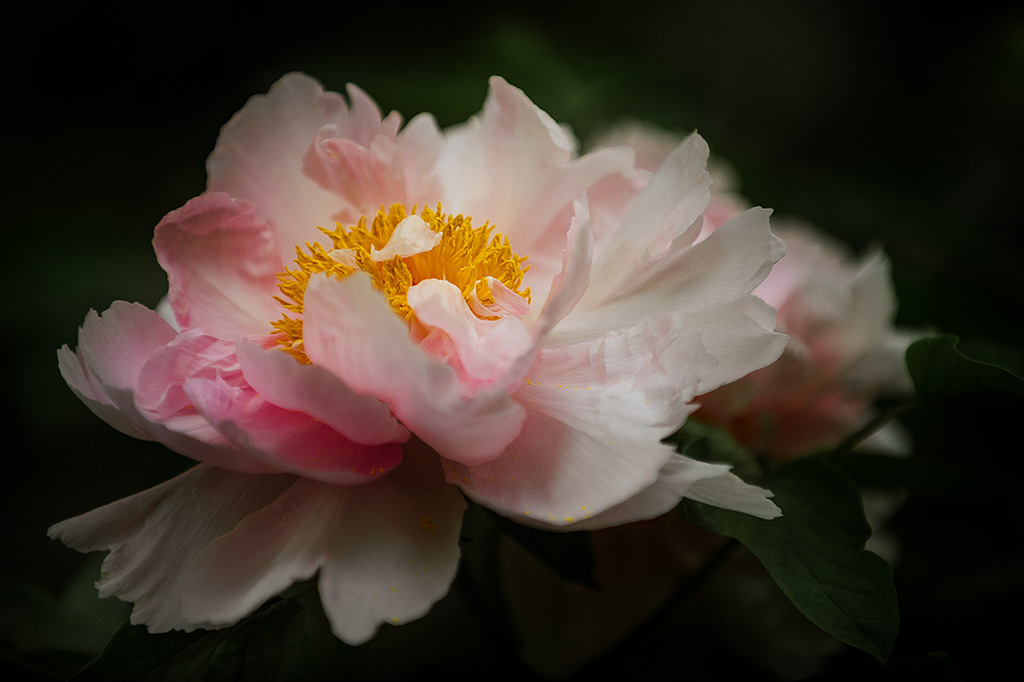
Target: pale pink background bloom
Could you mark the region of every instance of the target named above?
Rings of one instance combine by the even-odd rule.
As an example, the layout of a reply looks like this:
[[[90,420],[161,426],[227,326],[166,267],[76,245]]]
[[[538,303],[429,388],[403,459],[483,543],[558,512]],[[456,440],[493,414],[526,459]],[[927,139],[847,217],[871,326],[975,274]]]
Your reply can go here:
[[[892,284],[889,260],[879,248],[871,248],[860,258],[853,257],[843,245],[801,220],[772,218],[772,231],[786,243],[787,253],[753,293],[778,310],[778,329],[791,337],[785,351],[775,363],[696,399],[701,406],[695,417],[725,428],[741,443],[758,454],[779,458],[789,458],[833,447],[874,417],[873,405],[878,398],[909,395],[913,388],[903,360],[906,348],[916,335],[893,325],[897,304]],[[629,122],[604,134],[594,146],[598,148],[625,146],[637,149],[638,166],[651,173],[658,169],[681,138],[677,134]],[[746,199],[738,193],[732,169],[724,162],[712,160],[710,172],[715,181],[699,239],[704,239],[747,207]]]
[[[653,175],[634,169],[634,152],[620,147],[577,156],[575,138],[506,81],[493,77],[482,112],[461,126],[442,132],[428,114],[403,123],[396,112],[384,117],[368,95],[349,85],[347,101],[302,74],[290,74],[247,104],[223,129],[208,163],[208,191],[166,216],[155,229],[154,248],[171,286],[162,314],[123,301],[85,319],[75,351],[62,347],[58,364],[69,386],[96,414],[126,434],[162,443],[202,463],[169,482],[52,527],[51,535],[82,551],[107,550],[99,592],[136,603],[131,619],[155,632],[231,624],[295,581],[318,576],[321,599],[335,634],[350,644],[368,640],[381,623],[402,623],[422,615],[445,594],[457,569],[464,495],[520,523],[560,530],[592,529],[658,516],[686,497],[767,518],[780,514],[767,491],[744,483],[724,466],[692,461],[662,442],[696,409],[692,399],[775,361],[785,344],[772,308],[751,294],[784,251],[768,227],[768,210],[744,210],[699,242],[702,217],[711,199],[707,144],[696,134],[681,143]],[[305,242],[329,243],[316,226],[349,225],[391,203],[443,208],[493,225],[531,265],[523,283],[534,291],[531,303],[492,281],[493,302],[467,299],[445,279],[424,279],[407,290],[414,324],[401,319],[361,270],[341,279],[321,272],[310,275],[301,312],[304,364],[282,350],[270,326],[282,316],[277,279]],[[372,258],[428,252],[435,237],[412,219]],[[343,249],[330,255],[342,264],[354,258]]]

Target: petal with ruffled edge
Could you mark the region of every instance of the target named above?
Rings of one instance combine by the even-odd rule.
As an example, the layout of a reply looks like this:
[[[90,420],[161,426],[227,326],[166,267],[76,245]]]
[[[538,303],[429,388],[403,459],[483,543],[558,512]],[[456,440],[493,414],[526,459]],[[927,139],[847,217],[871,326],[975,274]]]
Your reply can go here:
[[[183,581],[182,612],[189,621],[223,624],[237,620],[293,582],[311,577],[318,568],[321,599],[335,634],[350,645],[368,641],[381,623],[398,624],[420,617],[446,593],[455,574],[459,556],[458,542],[465,502],[456,488],[444,484],[437,456],[421,445],[408,448],[403,464],[383,478],[358,487],[334,487],[303,480],[198,552]]]
[[[314,364],[332,372],[355,392],[376,397],[388,404],[395,415],[409,430],[444,456],[469,465],[496,457],[518,434],[525,417],[524,409],[510,398],[505,390],[482,390],[467,397],[454,370],[446,364],[430,357],[410,340],[408,330],[380,293],[374,290],[368,276],[358,272],[340,280],[322,273],[311,276],[305,293],[303,315],[303,341],[307,355]]]
[[[220,377],[213,379],[198,378],[185,381],[183,388],[199,413],[230,442],[240,450],[276,471],[292,473],[334,485],[357,485],[383,475],[398,465],[401,460],[401,446],[398,442],[367,445],[355,443],[323,423],[305,413],[284,409],[259,397],[246,385],[234,385]]]
[[[160,442],[178,453],[228,469],[253,473],[275,471],[238,451],[198,414],[189,414],[186,409],[174,413],[176,418],[168,422],[165,414],[137,401],[138,396],[162,394],[186,376],[169,371],[181,357],[192,358],[196,355],[188,346],[192,341],[192,335],[180,340],[175,330],[157,314],[141,305],[116,302],[100,317],[93,312],[88,315],[79,333],[79,346],[75,354],[64,348],[60,357],[62,372],[69,384],[95,413],[126,434]]]
[[[674,150],[640,193],[629,205],[617,228],[602,245],[594,267],[599,276],[586,297],[593,305],[605,299],[621,297],[652,281],[660,280],[668,271],[678,272],[675,259],[694,242],[699,234],[701,218],[711,199],[711,178],[706,169],[709,152],[707,144],[700,135],[692,134]]]
[[[57,524],[49,529],[48,535],[81,552],[108,550],[97,585],[101,597],[113,596],[135,603],[130,620],[135,624],[144,623],[153,632],[228,624],[229,620],[210,612],[201,618],[189,618],[183,612],[183,591],[188,568],[200,550],[216,538],[228,533],[247,516],[265,507],[289,489],[299,479],[289,475],[254,475],[240,474],[201,464],[158,486]]]
[[[372,396],[357,394],[335,376],[322,368],[297,362],[289,355],[276,348],[265,349],[252,342],[239,342],[236,347],[239,365],[247,383],[264,399],[284,409],[302,412],[320,421],[355,442],[370,445],[406,441],[410,434],[392,415],[387,404]]]
[[[542,351],[515,398],[526,407],[528,416],[520,435],[500,458],[472,467],[446,462],[446,477],[476,501],[523,524],[571,530],[575,522],[601,513],[652,486],[675,450],[660,441],[672,433],[695,407],[687,404],[700,377],[713,369],[716,360],[705,351],[698,335],[680,336],[668,317],[660,317],[593,342]]]
[[[183,329],[198,328],[207,333],[230,339],[252,334],[268,334],[271,320],[279,319],[281,308],[274,298],[278,291],[276,275],[284,269],[277,250],[277,245],[273,232],[265,222],[258,221],[253,205],[220,193],[208,193],[191,200],[183,207],[170,213],[157,225],[153,242],[158,260],[168,275],[170,288],[168,298],[177,322]]]
[[[746,483],[729,471],[730,466],[701,462],[677,454],[671,457],[659,473],[657,481],[645,490],[604,512],[580,521],[573,525],[572,530],[595,530],[658,517],[672,510],[685,498],[765,519],[777,518],[783,513],[771,499],[771,491]]]
[[[339,195],[322,187],[304,173],[304,158],[319,131],[326,125],[338,135],[368,145],[377,134],[393,138],[401,124],[397,113],[381,120],[379,110],[359,88],[350,87],[351,108],[337,93],[324,92],[319,83],[305,74],[291,73],[278,80],[265,95],[253,97],[222,129],[215,148],[207,162],[208,190],[223,192],[250,202],[255,207],[258,220],[271,222],[277,236],[279,254],[292,254],[295,245],[318,238],[317,226],[331,226],[339,205]]]
[[[504,317],[497,320],[483,320],[474,315],[458,287],[444,280],[427,279],[409,288],[407,299],[419,322],[433,329],[419,345],[437,357],[443,358],[459,372],[461,383],[475,390],[493,385],[506,376],[509,370],[533,345],[533,339],[520,319],[513,317]]]
[[[377,208],[397,202],[412,205],[438,199],[438,188],[434,166],[441,147],[441,133],[431,115],[421,115],[412,120],[407,128],[397,135],[390,129],[375,134],[367,141],[364,136],[352,136],[352,132],[333,124],[326,125],[318,131],[304,158],[303,171],[322,187],[339,195],[350,206],[349,213],[341,213],[335,217],[351,219],[359,215],[372,214]],[[372,107],[380,115],[374,103],[357,88],[349,85],[349,94],[355,106],[365,109]]]
[[[547,283],[556,271],[572,202],[586,189],[605,176],[632,173],[634,154],[625,148],[609,149],[574,159],[576,140],[528,99],[524,92],[493,76],[482,113],[461,127],[449,130],[438,164],[446,205],[455,206],[465,214],[489,221],[511,240],[518,252],[530,254],[531,272],[527,274],[527,284]]]
[[[66,344],[58,350],[58,368],[69,387],[90,410],[110,425],[129,436],[147,440],[153,438],[138,425],[141,418],[134,409],[129,413],[122,411],[107,392],[105,386],[123,390],[135,385],[132,373],[142,366],[152,353],[172,340],[176,332],[163,320],[141,305],[116,301],[102,316],[90,310],[79,332],[77,349],[73,352]],[[89,355],[98,368],[99,376],[92,370],[86,349],[91,346],[95,347]],[[124,333],[134,341],[128,344],[119,339],[118,330]],[[104,352],[111,347],[108,340],[116,344],[115,356]]]
[[[597,302],[589,293],[555,331],[553,335],[574,338],[596,337],[617,326],[623,327],[635,324],[649,315],[668,311],[690,317],[706,310],[714,315],[719,308],[743,299],[752,299],[751,292],[767,275],[773,264],[783,256],[786,247],[771,232],[768,219],[771,211],[763,209],[751,209],[741,214],[695,245],[673,251],[671,257],[672,267],[654,280],[647,281],[638,288],[624,288],[621,296]],[[592,277],[596,282],[604,277],[605,273],[595,268]]]

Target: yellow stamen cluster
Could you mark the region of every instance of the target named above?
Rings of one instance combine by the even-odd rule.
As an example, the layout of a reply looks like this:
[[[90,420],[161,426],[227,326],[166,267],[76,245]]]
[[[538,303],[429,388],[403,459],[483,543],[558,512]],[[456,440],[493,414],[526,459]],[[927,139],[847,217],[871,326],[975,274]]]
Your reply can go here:
[[[492,277],[526,300],[530,301],[530,288],[520,290],[524,274],[530,267],[522,265],[526,259],[513,252],[507,238],[493,232],[489,224],[473,228],[470,217],[445,215],[439,203],[436,211],[425,207],[420,216],[429,228],[442,235],[439,243],[431,250],[406,257],[397,256],[376,262],[371,256],[371,250],[380,251],[387,245],[397,225],[408,216],[403,204],[393,204],[386,210],[382,207],[369,225],[364,215],[355,226],[343,227],[340,223],[332,230],[319,228],[332,242],[332,249],[326,248],[317,242],[296,246],[296,269],[287,269],[277,276],[281,297],[274,298],[295,317],[284,314],[272,327],[284,349],[303,362],[309,362],[302,347],[302,316],[304,294],[311,275],[322,272],[341,278],[347,277],[359,269],[369,274],[376,289],[382,292],[393,309],[408,322],[415,317],[406,299],[410,287],[427,279],[443,279],[457,286],[468,302],[473,295],[484,305],[494,304],[494,298],[484,278]],[[351,255],[352,259],[334,257],[343,250]]]

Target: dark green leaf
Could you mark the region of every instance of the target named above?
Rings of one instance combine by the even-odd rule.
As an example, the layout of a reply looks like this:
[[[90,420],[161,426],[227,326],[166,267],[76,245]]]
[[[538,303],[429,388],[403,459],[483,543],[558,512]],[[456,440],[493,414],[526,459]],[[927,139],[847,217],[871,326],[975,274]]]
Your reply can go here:
[[[737,539],[755,554],[796,607],[816,625],[840,640],[865,651],[882,662],[887,658],[898,630],[898,610],[891,566],[878,556],[863,549],[870,534],[858,490],[842,472],[819,458],[805,458],[779,468],[763,484],[775,493],[774,500],[783,511],[783,516],[771,521],[688,501],[685,508],[692,522],[712,532]]]
[[[595,563],[591,533],[586,531],[554,532],[525,527],[488,510],[488,514],[497,526],[500,532],[518,544],[535,558],[561,578],[569,582],[589,587],[596,587],[594,575]]]
[[[988,390],[996,390],[1024,396],[1024,379],[1003,367],[966,356],[958,347],[958,337],[951,335],[918,340],[908,348],[906,355],[907,366],[918,392],[923,396],[953,395]]]
[[[150,635],[144,627],[125,623],[116,631],[100,657],[92,662],[73,678],[77,682],[108,682],[193,680],[197,682],[222,680],[270,682],[283,679],[291,666],[304,633],[304,614],[301,605],[293,599],[275,599],[230,628],[215,630],[197,630],[189,633],[178,631]]]
[[[680,453],[697,460],[731,465],[733,473],[746,480],[758,480],[763,474],[761,467],[754,455],[734,440],[732,436],[724,430],[690,418],[680,430],[667,439],[675,444]]]

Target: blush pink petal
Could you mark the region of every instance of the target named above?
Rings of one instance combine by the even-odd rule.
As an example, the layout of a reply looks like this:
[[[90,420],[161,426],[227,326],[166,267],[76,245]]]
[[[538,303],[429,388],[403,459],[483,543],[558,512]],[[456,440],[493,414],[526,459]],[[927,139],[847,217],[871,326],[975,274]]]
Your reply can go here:
[[[170,290],[168,298],[176,320],[182,329],[196,328],[224,338],[235,338],[251,334],[266,334],[272,321],[280,317],[281,307],[273,298],[278,292],[276,275],[284,269],[278,253],[274,233],[264,221],[259,221],[252,205],[218,192],[199,196],[165,217],[155,229],[154,246],[160,264],[168,274]]]
[[[392,415],[387,404],[372,396],[358,394],[325,369],[295,362],[292,357],[276,348],[265,349],[252,342],[240,342],[237,346],[238,362],[246,381],[262,398],[284,409],[302,412],[322,422],[354,442],[369,445],[406,441],[410,433]]]
[[[443,358],[459,371],[461,384],[473,392],[492,386],[505,377],[509,370],[533,345],[533,339],[519,318],[507,317],[496,320],[482,320],[472,313],[459,288],[445,280],[429,279],[409,287],[407,301],[421,324],[434,328],[420,345],[433,355]]]
[[[215,149],[207,161],[208,189],[248,201],[255,207],[257,220],[270,222],[277,236],[279,253],[290,256],[296,245],[318,238],[317,226],[331,227],[339,206],[338,194],[322,187],[303,172],[303,158],[323,126],[334,126],[338,134],[366,145],[378,134],[393,137],[401,122],[396,114],[382,120],[378,109],[361,90],[350,86],[351,108],[337,93],[326,93],[315,80],[303,74],[292,73],[277,81],[266,95],[253,97],[222,129]]]
[[[438,162],[446,204],[478,219],[487,219],[511,239],[519,252],[529,254],[535,270],[527,275],[527,283],[548,281],[549,265],[556,267],[569,219],[562,220],[571,209],[572,202],[588,187],[606,175],[631,173],[633,154],[625,149],[606,150],[574,159],[575,140],[521,92],[497,76],[490,79],[490,90],[482,112],[463,127],[448,131],[446,143]]]
[[[622,297],[654,280],[659,281],[668,272],[678,272],[681,268],[675,256],[692,244],[699,234],[701,218],[711,199],[711,178],[706,169],[709,151],[706,143],[700,135],[693,134],[687,138],[668,158],[626,210],[617,229],[603,245],[594,265],[597,276],[587,295],[589,301],[596,302]]]
[[[66,352],[62,357],[62,370],[67,378],[92,394],[84,394],[88,406],[102,418],[113,415],[107,404],[123,414],[111,423],[129,435],[159,441],[178,453],[227,468],[255,473],[271,471],[266,465],[251,461],[233,448],[212,426],[197,414],[177,413],[178,419],[166,421],[147,404],[138,402],[138,396],[158,396],[170,387],[160,375],[155,380],[158,385],[150,385],[144,377],[147,368],[161,365],[168,356],[193,355],[180,344],[175,344],[177,332],[156,313],[140,305],[116,302],[101,317],[91,312],[80,331],[77,353]],[[125,421],[130,422],[134,428],[126,429]]]
[[[186,382],[183,388],[201,415],[242,453],[276,471],[291,473],[333,485],[358,485],[386,473],[398,465],[402,458],[400,443],[368,446],[354,443],[326,425],[303,413],[284,409],[257,396],[249,387],[233,385],[222,379],[206,379],[196,378]]]
[[[401,466],[387,476],[358,487],[333,487],[301,479],[283,494],[198,551],[183,580],[182,610],[187,620],[228,624],[238,619],[295,581],[310,578],[319,570],[319,589],[324,609],[336,635],[352,646],[370,639],[381,623],[401,624],[421,616],[446,593],[455,574],[459,557],[458,543],[465,502],[456,489],[444,483],[436,455],[421,447],[410,450]]]
[[[633,324],[653,313],[664,311],[693,314],[750,297],[750,293],[767,275],[773,263],[784,255],[784,245],[769,229],[768,217],[771,212],[764,209],[750,209],[717,230],[702,241],[673,255],[673,268],[637,289],[624,288],[621,295],[597,305],[589,293],[560,327],[559,331],[572,330],[582,334],[603,332],[614,319],[624,326]],[[595,269],[594,280],[605,274]]]
[[[505,390],[481,390],[470,397],[465,394],[454,370],[446,364],[429,357],[409,339],[408,331],[381,295],[372,288],[369,277],[357,273],[341,280],[320,273],[311,277],[305,293],[303,320],[304,347],[311,362],[332,372],[355,392],[373,396],[387,403],[396,417],[413,433],[445,457],[472,465],[496,457],[519,433],[525,416],[523,408],[509,397]]]
[[[73,351],[66,345],[58,350],[58,366],[62,376],[72,390],[93,413],[121,432],[134,437],[149,440],[150,436],[139,425],[140,419],[131,402],[127,402],[130,411],[122,411],[107,392],[105,385],[115,392],[130,392],[135,382],[130,372],[145,363],[151,353],[160,348],[173,338],[175,331],[163,320],[141,305],[116,302],[101,316],[90,310],[79,332],[77,350]],[[118,337],[118,328],[136,332],[134,343],[125,343]],[[89,364],[90,359],[96,363],[100,376],[96,374]],[[87,346],[92,346],[91,352],[87,352]]]
[[[538,318],[529,329],[536,339],[543,338],[570,313],[584,296],[590,283],[594,248],[589,205],[585,196],[573,201],[573,216],[566,237],[566,243],[562,253],[561,269],[552,277],[550,288]]]
[[[379,207],[398,202],[411,206],[439,198],[433,167],[441,146],[441,134],[431,117],[421,115],[396,136],[395,131],[388,129],[367,140],[337,125],[327,125],[320,129],[304,157],[303,169],[307,176],[322,187],[339,195],[350,208],[349,215],[342,213],[336,217],[353,220],[362,215],[372,215]]]

